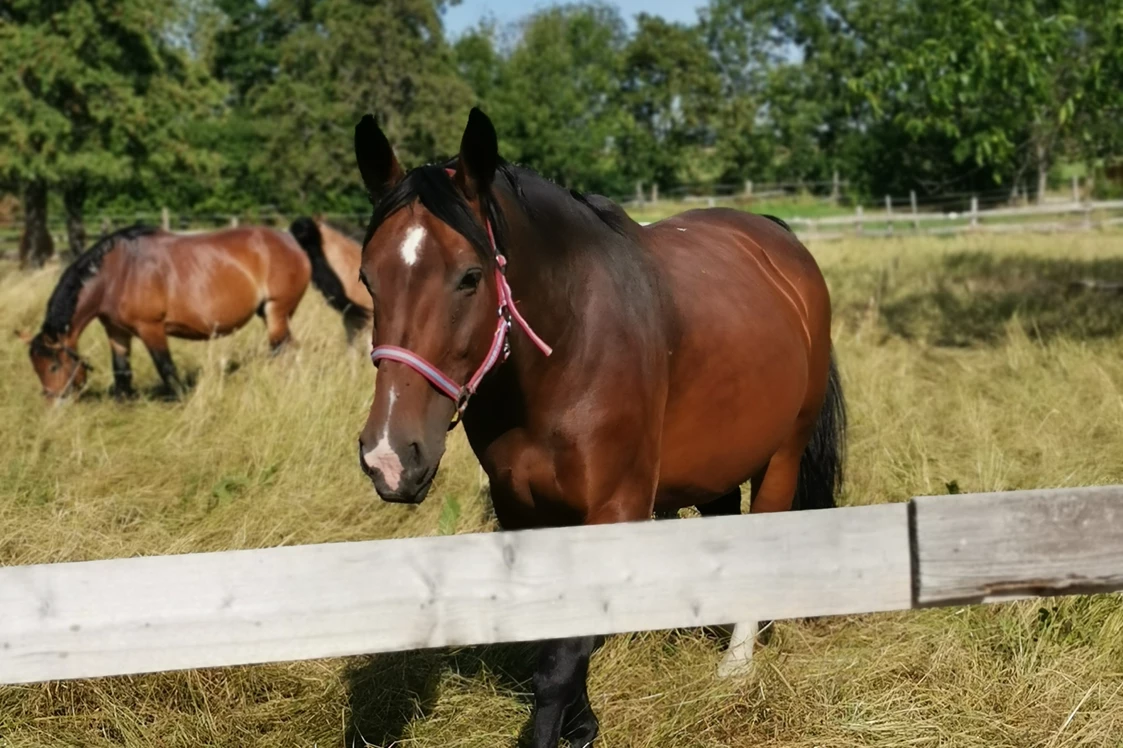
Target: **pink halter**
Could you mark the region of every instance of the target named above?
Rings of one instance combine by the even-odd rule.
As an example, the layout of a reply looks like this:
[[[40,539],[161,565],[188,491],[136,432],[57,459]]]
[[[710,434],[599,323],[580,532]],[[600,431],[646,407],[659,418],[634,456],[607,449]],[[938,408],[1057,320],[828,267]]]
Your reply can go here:
[[[486,357],[466,384],[461,386],[435,366],[420,356],[405,348],[389,345],[375,346],[370,355],[372,362],[387,360],[405,364],[423,376],[441,393],[456,403],[458,417],[463,415],[470,397],[475,393],[484,377],[499,363],[505,360],[510,352],[508,337],[512,318],[544,355],[550,356],[553,350],[532,329],[517,309],[511,290],[505,276],[506,258],[498,251],[490,221],[485,220],[489,241],[496,260],[495,277],[498,299],[498,324]],[[456,425],[455,419],[450,428]]]

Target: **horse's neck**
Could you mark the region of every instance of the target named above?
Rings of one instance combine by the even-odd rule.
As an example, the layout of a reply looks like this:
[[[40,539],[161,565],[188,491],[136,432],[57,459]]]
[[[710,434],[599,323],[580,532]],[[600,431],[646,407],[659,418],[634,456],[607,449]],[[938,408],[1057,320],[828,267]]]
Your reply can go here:
[[[98,274],[86,281],[79,291],[74,313],[71,318],[66,343],[70,347],[76,349],[77,342],[85,328],[97,317],[100,308],[105,286],[103,278]]]
[[[582,318],[578,305],[579,300],[572,298],[568,291],[574,280],[567,276],[564,259],[543,256],[543,248],[555,246],[558,237],[543,236],[528,217],[520,212],[516,217],[509,213],[514,219],[507,222],[509,232],[504,249],[507,259],[506,274],[519,310],[531,326],[551,346],[566,331],[579,325]],[[541,355],[529,341],[525,341],[535,355]],[[516,333],[515,339],[525,339],[523,335]]]

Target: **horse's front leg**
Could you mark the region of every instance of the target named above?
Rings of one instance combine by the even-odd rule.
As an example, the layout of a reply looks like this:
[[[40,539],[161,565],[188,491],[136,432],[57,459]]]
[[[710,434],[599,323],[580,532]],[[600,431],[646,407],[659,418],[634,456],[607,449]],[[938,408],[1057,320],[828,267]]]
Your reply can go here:
[[[512,430],[486,447],[484,458],[497,517],[504,530],[572,524],[604,524],[651,519],[658,463],[654,445],[648,444],[645,454],[635,454],[634,442],[622,440],[618,445],[629,452],[624,453],[603,448],[591,454],[577,449],[558,451],[543,445],[521,430]],[[588,666],[597,638],[590,636],[543,641],[534,678],[533,748],[557,748],[562,737],[574,748],[589,748],[600,730],[587,693]],[[632,473],[620,476],[619,465],[629,465]],[[573,438],[570,444],[591,441]]]
[[[114,325],[103,322],[109,341],[112,358],[112,370],[114,381],[112,393],[116,398],[132,398],[135,394],[132,382],[132,372],[130,362],[130,354],[132,335],[127,331]]]
[[[568,740],[572,748],[586,748],[592,745],[599,731],[599,724],[589,701],[587,689],[588,666],[595,644],[596,637],[589,636],[545,641],[541,643],[537,668],[533,679],[535,700],[533,748],[557,748],[562,737]]]
[[[534,748],[557,748],[560,738],[565,738],[572,748],[589,748],[599,733],[599,723],[588,697],[587,680],[590,657],[595,647],[597,637],[588,636],[542,642],[535,679]],[[649,519],[652,515],[653,486],[636,491],[616,492],[612,499],[590,512],[585,524],[601,524]]]

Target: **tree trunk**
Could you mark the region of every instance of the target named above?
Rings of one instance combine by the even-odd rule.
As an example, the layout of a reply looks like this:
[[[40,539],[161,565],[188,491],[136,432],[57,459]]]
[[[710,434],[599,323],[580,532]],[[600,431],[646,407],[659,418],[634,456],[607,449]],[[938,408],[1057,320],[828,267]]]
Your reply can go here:
[[[86,242],[86,232],[83,219],[84,201],[87,193],[83,184],[75,184],[67,187],[64,192],[63,198],[66,216],[67,235],[71,259],[78,257],[84,250]]]
[[[1044,204],[1047,187],[1048,166],[1047,153],[1044,143],[1039,142],[1036,147],[1037,175],[1037,204]]]
[[[23,196],[22,207],[24,215],[24,228],[19,247],[20,268],[41,268],[54,252],[54,244],[47,225],[47,188],[45,182],[34,181],[26,185]]]

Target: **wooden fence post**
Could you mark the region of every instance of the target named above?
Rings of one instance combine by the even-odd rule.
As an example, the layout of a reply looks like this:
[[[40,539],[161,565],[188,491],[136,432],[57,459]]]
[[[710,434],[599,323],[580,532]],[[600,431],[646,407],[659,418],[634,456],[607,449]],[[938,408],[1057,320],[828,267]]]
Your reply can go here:
[[[1072,175],[1072,199],[1074,203],[1078,203],[1080,200],[1079,177],[1076,175]]]
[[[830,198],[832,204],[837,205],[840,197],[840,183],[838,170],[834,169],[832,175],[832,186]]]
[[[856,205],[856,234],[861,236],[862,232],[862,224],[863,208],[861,204]]]
[[[913,230],[919,232],[919,226],[918,211],[917,198],[915,190],[910,190],[910,200],[911,212],[913,216]]]
[[[893,213],[892,200],[891,196],[887,194],[884,199],[887,216],[887,228],[890,233],[892,233],[894,228],[892,219]]]
[[[232,215],[230,218],[230,227],[235,228],[239,226],[239,217],[236,215]]]
[[[751,199],[753,192],[753,181],[750,179],[746,179],[744,183],[744,191],[745,197]]]
[[[657,183],[653,183],[651,193],[651,203],[657,203],[659,199],[659,191]]]
[[[978,224],[978,200],[977,196],[972,196],[971,200],[970,217],[970,227],[973,229],[977,228]]]
[[[635,197],[636,202],[640,205],[644,205],[645,199],[643,189],[643,185],[642,181],[637,180],[635,184],[636,192]]]
[[[167,207],[163,207],[161,210],[161,225],[164,231],[170,231],[170,215],[169,211]]]

